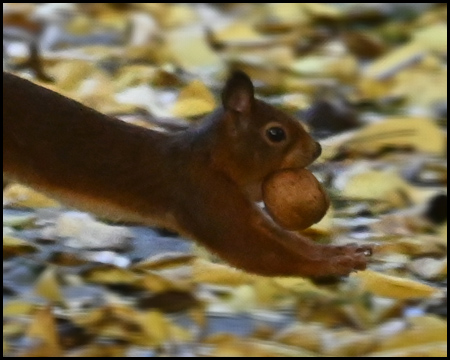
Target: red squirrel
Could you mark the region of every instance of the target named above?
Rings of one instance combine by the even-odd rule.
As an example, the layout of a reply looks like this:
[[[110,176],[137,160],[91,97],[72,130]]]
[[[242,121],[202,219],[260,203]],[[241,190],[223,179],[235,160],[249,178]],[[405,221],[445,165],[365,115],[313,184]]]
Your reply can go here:
[[[9,73],[3,73],[3,169],[5,177],[29,185],[70,205],[108,217],[168,228],[203,245],[231,265],[252,273],[268,276],[301,276],[314,277],[334,275],[347,275],[354,270],[365,269],[372,247],[351,245],[337,246],[316,244],[309,239],[283,228],[272,220],[255,202],[261,199],[261,185],[265,177],[277,170],[307,167],[320,155],[321,149],[296,119],[255,97],[253,84],[245,73],[237,71],[230,76],[222,92],[222,105],[199,124],[177,132],[160,132],[129,124],[96,111],[64,96]]]

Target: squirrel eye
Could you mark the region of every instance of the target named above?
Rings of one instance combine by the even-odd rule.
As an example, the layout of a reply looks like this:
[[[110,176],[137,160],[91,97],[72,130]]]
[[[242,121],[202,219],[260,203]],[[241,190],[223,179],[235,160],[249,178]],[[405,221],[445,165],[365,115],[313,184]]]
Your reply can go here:
[[[270,128],[266,130],[266,135],[269,140],[273,142],[280,142],[286,139],[286,134],[283,128],[276,126],[272,127],[270,127]]]

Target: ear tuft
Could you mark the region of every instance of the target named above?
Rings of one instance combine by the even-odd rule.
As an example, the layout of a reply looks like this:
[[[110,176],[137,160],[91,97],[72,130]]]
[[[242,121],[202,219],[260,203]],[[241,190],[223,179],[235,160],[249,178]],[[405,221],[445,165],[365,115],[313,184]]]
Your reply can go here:
[[[228,79],[224,88],[222,92],[222,103],[225,109],[236,111],[241,113],[250,112],[254,99],[254,88],[252,83],[248,75],[241,71],[234,71]]]

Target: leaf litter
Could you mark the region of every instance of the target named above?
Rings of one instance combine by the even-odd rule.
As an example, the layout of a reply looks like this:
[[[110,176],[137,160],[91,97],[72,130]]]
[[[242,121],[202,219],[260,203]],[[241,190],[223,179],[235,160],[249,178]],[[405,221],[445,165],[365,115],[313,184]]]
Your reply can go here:
[[[4,183],[4,316],[3,352],[8,356],[426,356],[446,356],[447,213],[446,200],[447,144],[447,4],[314,4],[7,4],[3,6],[4,67],[92,107],[138,125],[168,131],[198,121],[219,103],[218,94],[229,69],[244,69],[254,80],[258,96],[298,116],[322,140],[323,154],[312,168],[331,195],[332,209],[323,221],[304,232],[315,240],[328,243],[376,243],[378,247],[368,269],[345,278],[312,280],[300,278],[265,278],[244,273],[218,261],[202,249],[186,243],[175,234],[123,224],[106,223],[87,214],[67,210],[51,198],[16,183]]]

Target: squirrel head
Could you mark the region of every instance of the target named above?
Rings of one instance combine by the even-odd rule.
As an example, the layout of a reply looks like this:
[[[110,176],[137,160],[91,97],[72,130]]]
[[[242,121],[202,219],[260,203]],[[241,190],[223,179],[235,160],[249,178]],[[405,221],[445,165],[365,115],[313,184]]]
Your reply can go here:
[[[254,87],[250,79],[244,72],[236,71],[228,79],[222,93],[223,114],[218,121],[219,129],[215,146],[219,148],[214,152],[215,160],[221,169],[226,169],[230,177],[240,185],[245,186],[262,181],[266,176],[274,171],[291,168],[304,168],[313,162],[320,154],[321,150],[320,146],[306,131],[297,119],[254,97]]]

